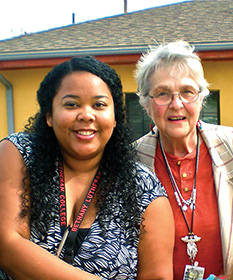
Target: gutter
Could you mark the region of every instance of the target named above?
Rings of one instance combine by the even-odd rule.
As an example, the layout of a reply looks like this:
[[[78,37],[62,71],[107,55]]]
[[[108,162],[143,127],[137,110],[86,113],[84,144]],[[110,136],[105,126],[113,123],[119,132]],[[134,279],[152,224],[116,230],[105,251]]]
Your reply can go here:
[[[56,58],[64,57],[68,57],[83,56],[87,55],[96,56],[105,55],[103,56],[112,55],[133,54],[137,54],[146,51],[147,47],[147,45],[143,46],[138,46],[127,48],[129,47],[120,47],[98,48],[94,48],[90,49],[90,48],[71,50],[59,50],[35,51],[13,52],[5,53],[1,53],[1,50],[0,53],[0,61],[9,60],[14,60],[35,59]]]
[[[216,43],[200,43],[190,42],[190,44],[195,46],[195,50],[198,51],[218,51],[233,50],[233,42],[225,43],[218,42]]]
[[[13,88],[11,83],[1,74],[0,75],[0,82],[5,86],[6,90],[6,94],[7,112],[7,118],[8,134],[14,133],[15,131],[14,125],[14,121],[13,98]]]
[[[134,46],[128,47],[122,46],[114,47],[92,48],[75,49],[63,50],[56,50],[34,51],[10,52],[4,52],[6,53],[0,51],[0,61],[15,60],[38,59],[55,58],[81,56],[89,55],[96,56],[104,55],[103,56],[113,55],[132,54],[140,54],[146,51],[149,45],[142,45],[140,46]],[[195,46],[195,51],[216,51],[233,50],[233,42],[227,43],[200,43],[190,42],[190,44]]]

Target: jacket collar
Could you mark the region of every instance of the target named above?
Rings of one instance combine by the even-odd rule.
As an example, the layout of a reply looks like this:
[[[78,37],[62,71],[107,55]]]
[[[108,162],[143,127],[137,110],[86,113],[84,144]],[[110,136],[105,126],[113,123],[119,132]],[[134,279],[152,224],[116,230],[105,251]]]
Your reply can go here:
[[[226,127],[209,124],[202,122],[201,121],[201,125],[200,132],[205,143],[208,148],[209,152],[211,156],[213,165],[217,168],[219,169],[223,168],[225,171],[228,178],[230,180],[233,176],[233,158],[232,141],[232,137],[233,133],[230,131],[231,129],[230,127]]]

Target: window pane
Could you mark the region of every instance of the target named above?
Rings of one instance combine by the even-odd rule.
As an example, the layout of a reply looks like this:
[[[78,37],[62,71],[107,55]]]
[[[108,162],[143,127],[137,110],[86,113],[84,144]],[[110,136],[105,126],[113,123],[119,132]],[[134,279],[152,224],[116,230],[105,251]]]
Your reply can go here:
[[[220,118],[219,99],[219,91],[211,91],[211,92],[204,105],[200,114],[200,119],[208,123],[216,124],[220,124]]]
[[[149,132],[150,128],[150,125],[151,121],[146,112],[143,108],[139,103],[138,96],[135,94],[125,94],[126,98],[127,116],[127,120],[131,128],[134,140]]]

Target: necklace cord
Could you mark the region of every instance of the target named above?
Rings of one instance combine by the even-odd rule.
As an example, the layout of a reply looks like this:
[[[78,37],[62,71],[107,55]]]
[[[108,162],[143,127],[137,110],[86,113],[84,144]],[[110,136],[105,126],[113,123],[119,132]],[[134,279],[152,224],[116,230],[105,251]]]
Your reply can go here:
[[[187,202],[183,199],[175,180],[169,164],[161,141],[160,135],[158,132],[158,137],[159,143],[162,153],[166,166],[168,173],[173,189],[176,200],[178,205],[181,210],[183,216],[188,230],[189,231],[189,235],[193,235],[194,214],[196,199],[196,185],[197,175],[199,160],[199,139],[198,128],[197,131],[197,142],[196,155],[195,172],[194,179],[193,188],[190,200],[188,203],[184,203]],[[182,204],[180,200],[180,196],[181,198],[183,203],[189,205],[191,202],[192,207],[191,228],[189,225],[183,209]]]

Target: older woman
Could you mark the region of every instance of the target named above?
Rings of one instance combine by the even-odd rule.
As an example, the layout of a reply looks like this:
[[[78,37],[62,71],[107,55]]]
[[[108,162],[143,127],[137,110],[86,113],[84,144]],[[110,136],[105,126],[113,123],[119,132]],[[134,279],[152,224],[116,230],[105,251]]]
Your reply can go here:
[[[189,274],[196,273],[206,278],[211,272],[218,276],[226,270],[233,257],[233,220],[232,216],[233,182],[233,152],[232,148],[233,128],[207,124],[199,120],[199,116],[205,98],[209,93],[208,84],[204,77],[203,70],[199,57],[193,51],[195,50],[186,42],[180,41],[162,45],[149,50],[147,54],[143,55],[138,63],[135,74],[138,85],[138,93],[141,105],[145,108],[155,125],[151,132],[136,141],[137,148],[140,161],[146,164],[155,172],[167,191],[174,215],[176,232],[174,255],[174,280],[188,279]]]

